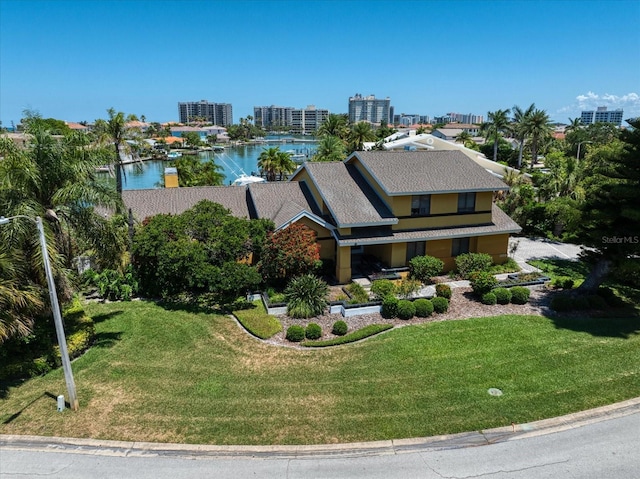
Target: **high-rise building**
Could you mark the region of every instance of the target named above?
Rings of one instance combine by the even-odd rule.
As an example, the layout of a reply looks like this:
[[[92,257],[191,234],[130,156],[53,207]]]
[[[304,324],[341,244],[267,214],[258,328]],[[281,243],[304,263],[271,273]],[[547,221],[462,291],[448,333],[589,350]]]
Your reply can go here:
[[[297,109],[289,107],[272,106],[266,107],[254,106],[254,120],[256,125],[267,129],[280,126],[289,127],[292,134],[309,134],[317,130],[329,116],[329,110],[323,109],[317,109],[313,104],[304,109]]]
[[[358,93],[353,97],[349,98],[348,116],[351,123],[356,123],[362,121],[367,121],[371,123],[379,123],[384,122],[391,123],[393,120],[393,107],[391,107],[389,97],[382,99],[376,99],[374,95],[364,96]]]
[[[447,113],[447,117],[451,118],[451,122],[461,123],[466,124],[479,124],[483,123],[483,115],[477,115],[469,113],[468,114],[452,113]]]
[[[254,121],[257,126],[268,129],[274,127],[291,126],[293,107],[285,107],[270,105],[272,106],[254,106]]]
[[[215,125],[226,127],[233,124],[233,120],[232,105],[228,103],[211,103],[205,100],[197,102],[178,102],[179,118],[179,122],[187,124],[197,120],[205,119],[204,121],[209,122]]]
[[[581,123],[585,125],[602,122],[605,123],[612,123],[620,127],[623,119],[623,110],[619,109],[612,111],[607,111],[607,106],[598,107],[597,110],[583,111],[581,113]]]

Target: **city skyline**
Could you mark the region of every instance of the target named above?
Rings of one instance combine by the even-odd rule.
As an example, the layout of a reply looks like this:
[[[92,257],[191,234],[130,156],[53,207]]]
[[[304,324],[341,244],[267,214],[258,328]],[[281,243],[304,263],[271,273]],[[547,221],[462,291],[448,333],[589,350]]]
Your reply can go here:
[[[546,110],[552,120],[561,122],[602,106],[624,109],[625,118],[640,116],[640,30],[640,1],[407,1],[401,4],[389,1],[182,1],[65,1],[1,0],[0,5],[0,118],[5,126],[18,123],[25,109],[35,110],[43,116],[78,122],[106,118],[108,107],[161,122],[178,120],[177,103],[203,100],[233,105],[233,122],[252,114],[255,105],[279,105],[303,109],[309,105],[335,113],[348,113],[348,99],[357,93],[390,99],[396,113],[442,116],[450,112],[469,113],[486,117],[487,112],[535,103],[538,108]]]

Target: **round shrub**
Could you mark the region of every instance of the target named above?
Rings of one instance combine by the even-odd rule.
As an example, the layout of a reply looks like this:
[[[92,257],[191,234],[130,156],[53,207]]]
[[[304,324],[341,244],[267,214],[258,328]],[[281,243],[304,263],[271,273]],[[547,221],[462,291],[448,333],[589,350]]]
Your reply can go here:
[[[474,293],[480,297],[486,293],[490,292],[497,284],[498,282],[494,275],[490,273],[481,271],[475,271],[470,276],[470,283]]]
[[[305,336],[305,330],[302,326],[298,325],[291,325],[286,332],[286,339],[293,342],[299,342],[303,340]]]
[[[346,334],[348,330],[348,326],[346,322],[342,320],[341,320],[334,322],[332,329],[332,333],[335,335],[342,336]]]
[[[437,258],[426,255],[424,256],[417,256],[411,259],[409,263],[410,272],[410,276],[424,283],[430,283],[432,277],[440,275],[444,266],[444,262]]]
[[[414,301],[415,311],[416,316],[423,318],[431,316],[434,311],[434,307],[432,302],[427,299],[422,298]]]
[[[465,279],[470,279],[471,274],[476,271],[480,271],[487,272],[493,263],[492,257],[485,253],[465,253],[457,256],[455,260],[457,272]]]
[[[530,295],[530,291],[528,288],[521,286],[516,286],[511,289],[511,302],[514,304],[520,304],[518,305],[526,304],[529,300]]]
[[[393,318],[397,316],[397,312],[399,300],[394,296],[388,295],[384,297],[381,310],[381,314],[384,318],[388,319]]]
[[[572,278],[568,277],[556,277],[552,282],[552,286],[556,288],[566,289],[570,289],[573,288],[574,284],[574,280]]]
[[[512,293],[509,289],[505,288],[496,288],[492,290],[492,292],[495,296],[498,304],[503,304],[501,305],[509,304],[512,298]]]
[[[403,299],[398,302],[397,313],[398,318],[405,320],[408,320],[414,317],[416,312],[416,308],[414,304],[410,300]]]
[[[483,293],[481,300],[482,303],[488,305],[495,305],[497,302],[497,298],[495,293],[493,292],[488,292],[484,294]]]
[[[309,323],[306,328],[305,331],[305,337],[308,339],[312,340],[319,339],[322,335],[322,330],[320,326],[316,323]]]
[[[395,294],[396,285],[390,280],[386,279],[380,279],[372,282],[370,290],[375,297],[379,299],[383,299],[387,296]]]
[[[451,287],[447,284],[441,283],[436,285],[435,289],[436,293],[436,296],[441,297],[448,299],[450,299],[452,294],[452,292]]]
[[[447,311],[449,306],[449,302],[446,298],[440,297],[436,297],[432,299],[431,298],[432,305],[433,303],[434,311],[437,313],[443,313]]]
[[[588,295],[587,299],[589,306],[590,309],[599,310],[604,310],[608,308],[608,305],[605,299],[598,295]]]

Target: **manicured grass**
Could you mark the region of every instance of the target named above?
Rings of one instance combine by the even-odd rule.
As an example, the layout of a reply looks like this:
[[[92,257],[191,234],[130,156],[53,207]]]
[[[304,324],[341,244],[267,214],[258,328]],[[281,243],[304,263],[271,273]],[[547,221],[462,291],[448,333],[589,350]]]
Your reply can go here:
[[[640,323],[638,319],[552,319],[535,316],[508,316],[431,323],[399,328],[347,347],[299,350],[274,346],[253,341],[227,316],[164,309],[150,302],[92,304],[86,309],[94,315],[98,344],[73,363],[81,409],[57,414],[55,396],[66,392],[61,370],[16,386],[1,385],[0,396],[0,433],[50,435],[128,440],[226,444],[285,444],[346,442],[436,435],[523,423],[640,396]],[[496,398],[486,392],[490,388],[500,388],[504,394]]]
[[[301,345],[307,347],[324,347],[333,346],[355,342],[374,335],[392,328],[392,324],[372,324],[342,336],[326,340],[315,340],[311,341],[309,340],[301,342]]]
[[[553,280],[557,277],[568,277],[574,280],[574,283],[577,285],[582,282],[589,272],[589,266],[583,261],[578,261],[553,258],[555,259],[535,260],[529,261],[529,264],[540,269]]]
[[[251,303],[251,307],[247,309],[237,310],[233,312],[234,315],[243,326],[252,334],[259,338],[264,339],[270,338],[282,330],[282,325],[276,317],[268,314],[261,300],[257,300]]]

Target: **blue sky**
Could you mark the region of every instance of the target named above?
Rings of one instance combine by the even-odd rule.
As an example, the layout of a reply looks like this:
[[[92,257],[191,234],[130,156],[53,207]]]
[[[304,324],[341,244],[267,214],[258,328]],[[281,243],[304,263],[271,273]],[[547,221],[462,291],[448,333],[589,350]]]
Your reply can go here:
[[[233,104],[234,122],[253,113],[253,106],[271,104],[301,108],[313,104],[337,114],[347,112],[348,98],[356,93],[390,99],[396,113],[414,113],[434,116],[452,112],[486,115],[487,111],[535,104],[559,122],[578,116],[581,110],[602,106],[625,109],[625,118],[640,115],[640,1],[607,0],[521,1],[352,0],[248,1],[0,0],[0,119],[6,127],[19,122],[24,109],[36,110],[43,116],[72,121],[90,121],[105,117],[109,107],[156,121],[178,120],[177,102],[203,100]]]

